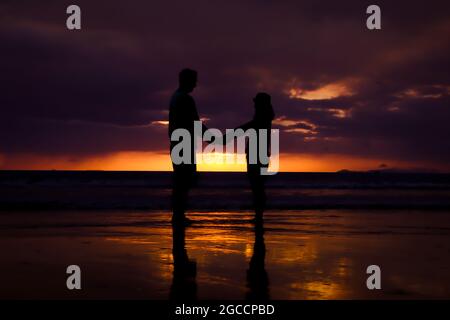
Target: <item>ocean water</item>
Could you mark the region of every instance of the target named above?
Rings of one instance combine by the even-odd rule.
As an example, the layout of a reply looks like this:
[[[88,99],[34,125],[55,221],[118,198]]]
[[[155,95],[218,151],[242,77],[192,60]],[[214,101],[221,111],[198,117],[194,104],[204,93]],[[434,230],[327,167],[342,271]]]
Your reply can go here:
[[[279,173],[267,179],[268,209],[294,209],[367,208],[389,209],[387,208],[450,209],[450,174],[403,173],[383,172],[341,172],[337,173]],[[171,180],[171,172],[99,172],[43,171],[0,171],[0,208],[15,209],[124,209],[162,210],[170,208]],[[192,190],[190,198],[190,208],[194,210],[231,210],[251,208],[251,197],[246,173],[220,173],[200,172],[198,186]]]

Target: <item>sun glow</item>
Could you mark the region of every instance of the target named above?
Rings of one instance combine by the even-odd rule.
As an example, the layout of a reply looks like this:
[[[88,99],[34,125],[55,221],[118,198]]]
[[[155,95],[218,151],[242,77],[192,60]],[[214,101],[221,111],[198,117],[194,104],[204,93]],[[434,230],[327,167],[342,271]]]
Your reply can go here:
[[[91,170],[114,171],[172,171],[172,167],[169,152],[119,152],[110,154],[93,156],[47,156],[32,154],[0,155],[0,170]],[[279,157],[279,172],[332,172],[344,169],[355,170],[370,170],[378,168],[381,163],[388,163],[390,167],[399,168],[409,168],[415,165],[419,167],[425,164],[418,163],[391,161],[387,159],[370,159],[361,157],[333,154],[281,153]],[[236,156],[232,154],[221,153],[211,154],[206,153],[198,156],[197,167],[199,171],[234,171],[239,172],[246,171],[245,155]],[[234,162],[226,161],[236,157]]]
[[[246,159],[245,154],[239,154],[227,153],[216,152],[212,153],[203,153],[197,155],[197,167],[199,171],[233,171],[237,172],[246,171]]]

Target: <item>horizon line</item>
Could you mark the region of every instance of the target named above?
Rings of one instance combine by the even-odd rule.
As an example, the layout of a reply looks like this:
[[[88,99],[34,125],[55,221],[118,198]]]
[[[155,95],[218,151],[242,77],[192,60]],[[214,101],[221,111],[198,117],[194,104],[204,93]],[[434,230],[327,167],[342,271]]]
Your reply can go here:
[[[342,169],[334,171],[279,171],[276,173],[376,173],[413,173],[436,174],[450,174],[450,171],[442,171],[430,169],[431,170],[417,170],[399,169],[393,168],[391,169],[380,169],[360,170]],[[128,172],[145,173],[156,172],[160,173],[165,172],[173,172],[173,170],[99,170],[83,170],[77,169],[71,170],[49,169],[0,169],[0,172]],[[198,173],[241,173],[245,174],[247,171],[207,171],[199,170]]]

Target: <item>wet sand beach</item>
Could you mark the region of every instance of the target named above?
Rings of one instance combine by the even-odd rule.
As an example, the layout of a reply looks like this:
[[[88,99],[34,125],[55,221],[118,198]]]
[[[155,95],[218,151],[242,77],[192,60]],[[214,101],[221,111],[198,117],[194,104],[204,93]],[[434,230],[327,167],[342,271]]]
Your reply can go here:
[[[426,210],[307,210],[303,211],[271,210],[265,213],[264,230],[255,232],[251,212],[194,212],[189,215],[195,223],[185,229],[184,239],[173,241],[169,211],[115,211],[111,210],[83,211],[1,211],[0,216],[0,244],[2,255],[0,267],[0,299],[111,299],[167,299],[178,294],[187,294],[193,299],[243,299],[257,296],[273,299],[450,299],[450,212]],[[79,265],[82,271],[82,290],[69,291],[66,287],[66,267],[73,264]],[[380,265],[382,276],[382,290],[368,290],[366,286],[366,267],[373,264]]]

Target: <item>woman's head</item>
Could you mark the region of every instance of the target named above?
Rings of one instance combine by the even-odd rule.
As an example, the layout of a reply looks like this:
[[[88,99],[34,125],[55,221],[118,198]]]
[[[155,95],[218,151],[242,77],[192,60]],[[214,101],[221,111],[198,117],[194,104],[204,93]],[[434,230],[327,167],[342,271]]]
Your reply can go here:
[[[271,102],[271,96],[265,92],[261,92],[257,94],[253,100],[254,101],[255,113],[255,119],[266,121],[271,121],[273,120],[275,116]]]

